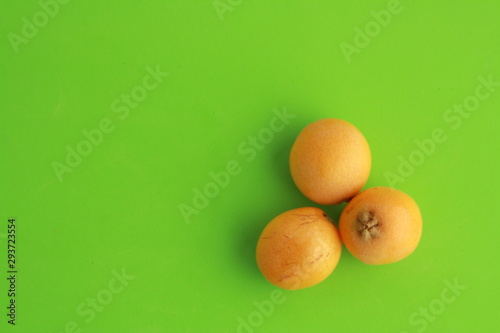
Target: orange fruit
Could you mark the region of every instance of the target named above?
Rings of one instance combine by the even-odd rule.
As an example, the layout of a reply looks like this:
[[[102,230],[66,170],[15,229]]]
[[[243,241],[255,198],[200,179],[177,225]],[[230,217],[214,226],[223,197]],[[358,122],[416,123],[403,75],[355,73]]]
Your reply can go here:
[[[290,210],[275,217],[264,229],[259,238],[256,250],[256,258],[259,269],[269,282],[283,289],[294,290],[310,287],[326,279],[334,270],[339,260],[342,248],[339,233],[324,211],[318,208],[310,207],[304,207]]]
[[[307,125],[300,133],[296,139],[291,150],[289,160],[291,175],[296,185],[305,196],[316,203],[327,205],[340,203],[349,199],[358,193],[366,183],[371,169],[371,154],[369,146],[363,134],[354,126],[346,121],[338,119],[322,119]]]
[[[420,240],[422,232],[422,217],[418,205],[410,196],[401,191],[392,188],[382,187],[375,187],[363,191],[354,197],[347,205],[341,214],[339,224],[339,231],[343,242],[351,254],[364,263],[376,265],[396,262],[405,258],[415,250]]]

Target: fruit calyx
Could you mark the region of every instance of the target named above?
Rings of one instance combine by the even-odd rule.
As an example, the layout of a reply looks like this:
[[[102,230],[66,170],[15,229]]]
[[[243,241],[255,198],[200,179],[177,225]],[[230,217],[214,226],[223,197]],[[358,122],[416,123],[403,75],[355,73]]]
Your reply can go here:
[[[379,220],[376,215],[372,212],[367,210],[363,210],[358,213],[356,220],[356,229],[358,233],[363,240],[368,241],[379,236],[380,234],[380,230],[379,228],[380,224]]]

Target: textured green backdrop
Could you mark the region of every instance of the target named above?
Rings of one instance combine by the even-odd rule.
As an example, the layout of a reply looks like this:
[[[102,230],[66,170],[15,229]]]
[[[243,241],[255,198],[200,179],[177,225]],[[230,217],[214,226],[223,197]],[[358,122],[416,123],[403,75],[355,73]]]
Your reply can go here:
[[[0,284],[1,332],[104,332],[173,333],[218,332],[482,332],[498,330],[499,286],[498,220],[500,93],[500,1],[248,1],[244,0],[170,1],[103,1],[31,0],[0,3],[0,134]],[[392,186],[411,194],[419,204],[424,218],[423,238],[416,252],[402,262],[385,266],[368,266],[354,259],[345,249],[335,272],[318,286],[294,292],[282,291],[267,283],[256,267],[254,252],[259,233],[271,218],[290,208],[314,205],[298,192],[289,175],[287,157],[294,139],[304,125],[327,116],[351,121],[364,133],[372,149],[373,167],[367,186]],[[9,324],[7,232],[10,218],[16,219],[16,326]],[[342,207],[323,207],[336,222]]]

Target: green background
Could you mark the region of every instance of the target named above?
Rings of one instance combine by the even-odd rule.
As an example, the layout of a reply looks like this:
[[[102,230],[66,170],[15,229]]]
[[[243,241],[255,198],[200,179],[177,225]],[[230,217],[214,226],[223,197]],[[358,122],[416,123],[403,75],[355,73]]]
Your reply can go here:
[[[41,4],[32,0],[13,3],[2,0],[0,31],[0,131],[1,135],[0,194],[0,284],[1,332],[183,332],[471,332],[497,329],[499,304],[498,223],[500,87],[494,87],[475,110],[462,115],[448,109],[473,99],[482,77],[500,83],[500,1],[401,1],[398,6],[385,1],[234,1],[223,14],[210,1],[106,1],[102,3],[75,1],[50,7],[54,17],[44,16]],[[372,149],[373,167],[366,187],[391,185],[410,194],[420,206],[424,220],[424,233],[418,249],[404,261],[386,266],[368,266],[356,260],[345,249],[334,273],[321,284],[304,290],[279,292],[260,275],[253,255],[260,231],[272,218],[286,210],[303,206],[318,206],[301,195],[291,180],[286,159],[294,139],[306,124],[325,117],[346,119],[362,130]],[[7,325],[7,258],[6,239],[8,218],[17,218],[17,326]],[[216,188],[206,204],[199,198],[197,213],[184,218],[179,207],[192,206],[196,191],[213,182],[211,173],[220,173],[231,160],[239,165],[224,188]],[[136,107],[118,112],[112,103],[133,91],[139,93],[148,69],[168,72]],[[65,164],[68,150],[79,146],[93,150],[58,177],[53,162]],[[83,132],[97,129],[104,118],[112,128],[97,145],[85,146]],[[442,129],[446,138],[424,157],[414,140],[428,142],[434,129]],[[294,116],[269,139],[269,122],[283,110]],[[387,177],[411,158],[419,164],[391,184]],[[385,27],[376,22],[372,10],[383,16],[392,5],[399,10]],[[321,207],[337,222],[342,207]],[[259,134],[266,142],[244,153]],[[358,48],[356,52],[346,57],[343,42]],[[124,271],[129,279],[121,284],[114,276]],[[35,20],[41,25],[33,32],[24,26]],[[356,35],[371,28],[368,42]],[[453,294],[448,283],[466,286]],[[280,295],[270,311],[271,295]]]

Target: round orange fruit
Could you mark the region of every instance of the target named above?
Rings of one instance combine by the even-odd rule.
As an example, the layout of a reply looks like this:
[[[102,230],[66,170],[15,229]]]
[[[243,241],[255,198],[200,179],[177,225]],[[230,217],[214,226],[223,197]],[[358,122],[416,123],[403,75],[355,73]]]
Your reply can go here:
[[[296,185],[305,196],[316,203],[327,205],[340,203],[348,200],[358,193],[366,183],[371,169],[371,154],[369,146],[364,136],[355,126],[344,120],[328,118],[316,121],[306,126],[297,137],[292,147],[289,160],[291,175]]]
[[[283,289],[294,290],[310,287],[324,280],[333,272],[339,260],[342,248],[339,233],[324,211],[318,208],[310,207],[305,207],[287,211],[274,218],[264,229],[259,238],[256,250],[256,258],[259,269],[269,282]]]
[[[340,216],[339,229],[342,241],[351,254],[364,263],[376,265],[396,262],[405,258],[415,250],[420,240],[422,232],[422,217],[418,205],[410,196],[401,191],[386,187],[375,187],[363,191],[354,197],[346,206]]]

